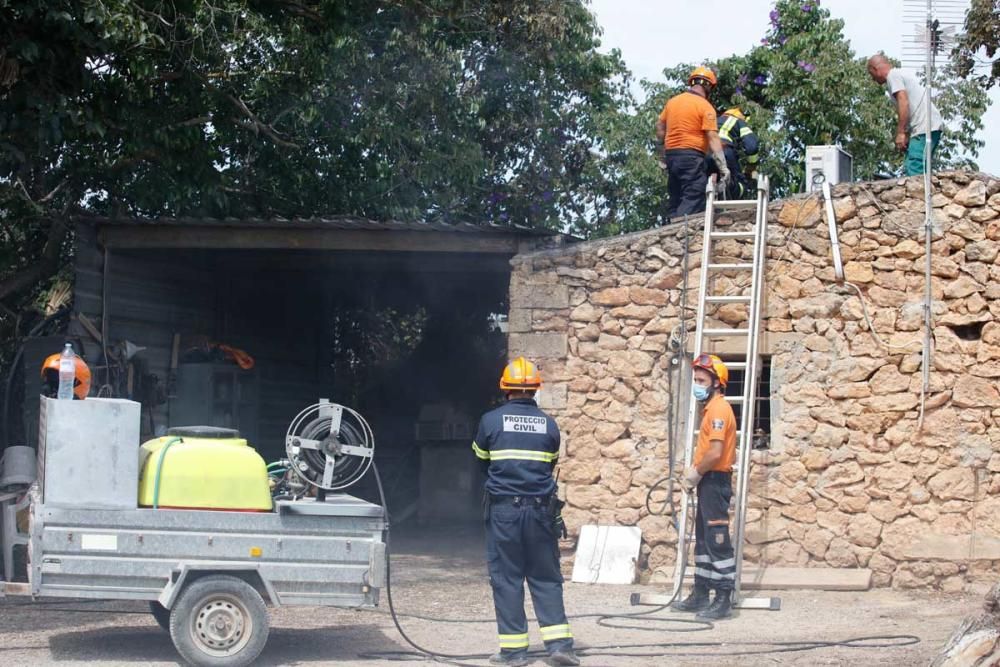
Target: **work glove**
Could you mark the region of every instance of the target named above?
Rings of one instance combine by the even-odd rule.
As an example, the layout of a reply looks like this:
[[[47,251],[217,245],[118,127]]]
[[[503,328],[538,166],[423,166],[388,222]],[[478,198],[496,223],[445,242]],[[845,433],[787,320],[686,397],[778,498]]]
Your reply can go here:
[[[702,478],[696,467],[692,466],[685,471],[680,480],[680,482],[685,492],[690,493],[697,487]]]
[[[731,174],[728,169],[725,167],[719,171],[719,176],[717,184],[717,194],[720,196],[724,196],[728,189],[731,178]]]
[[[718,173],[717,185],[716,190],[719,195],[724,195],[731,179],[731,173],[723,155],[719,153],[714,153],[713,157]]]

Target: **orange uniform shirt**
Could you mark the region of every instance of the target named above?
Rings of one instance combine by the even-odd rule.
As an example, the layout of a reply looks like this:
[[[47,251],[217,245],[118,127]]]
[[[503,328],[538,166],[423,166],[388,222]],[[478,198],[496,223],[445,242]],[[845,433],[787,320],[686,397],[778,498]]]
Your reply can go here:
[[[733,409],[721,394],[717,394],[710,399],[705,407],[694,458],[694,465],[698,466],[710,448],[710,441],[715,440],[721,440],[723,444],[721,458],[711,471],[731,472],[735,461],[736,449],[736,432],[737,428]]]
[[[667,127],[664,143],[665,149],[694,149],[706,154],[708,150],[707,130],[718,131],[716,110],[705,98],[690,92],[685,92],[675,96],[668,100],[659,116],[659,120],[665,122]]]

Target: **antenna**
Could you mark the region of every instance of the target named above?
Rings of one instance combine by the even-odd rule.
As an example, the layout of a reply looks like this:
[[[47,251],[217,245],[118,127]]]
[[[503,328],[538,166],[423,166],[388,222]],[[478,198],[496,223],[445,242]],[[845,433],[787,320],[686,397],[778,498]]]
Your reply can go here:
[[[923,309],[924,321],[924,336],[922,354],[922,382],[918,431],[922,430],[924,417],[925,403],[930,381],[932,316],[931,261],[934,214],[931,202],[932,196],[932,122],[933,76],[936,56],[942,53],[954,41],[956,32],[964,27],[965,17],[969,8],[969,0],[904,0],[904,22],[915,22],[916,29],[909,39],[904,34],[903,51],[903,65],[917,68],[923,60],[926,91],[924,98],[926,124],[924,130],[924,183],[925,227],[925,289]]]
[[[902,40],[902,65],[907,68],[918,69],[925,66],[929,54],[933,65],[933,57],[947,53],[956,42],[958,36],[964,28],[965,17],[970,5],[970,0],[903,0],[903,22],[910,30],[904,29]]]

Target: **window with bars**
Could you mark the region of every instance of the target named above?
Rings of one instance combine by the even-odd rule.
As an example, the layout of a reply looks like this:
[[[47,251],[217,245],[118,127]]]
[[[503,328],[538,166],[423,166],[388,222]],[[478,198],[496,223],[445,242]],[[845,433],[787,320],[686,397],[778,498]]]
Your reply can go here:
[[[754,449],[766,449],[769,445],[769,438],[771,431],[771,412],[770,407],[771,379],[771,360],[769,356],[762,356],[756,395],[756,408],[753,421]],[[743,392],[746,372],[742,369],[731,369],[726,394],[730,396],[740,396]],[[739,424],[742,416],[742,405],[734,404],[733,407],[737,424]],[[724,359],[724,361],[737,361],[737,359]]]

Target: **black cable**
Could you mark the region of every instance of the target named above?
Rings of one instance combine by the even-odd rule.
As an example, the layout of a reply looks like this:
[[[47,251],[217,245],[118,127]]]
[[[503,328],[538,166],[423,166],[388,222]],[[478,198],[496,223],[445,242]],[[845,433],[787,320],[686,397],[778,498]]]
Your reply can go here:
[[[790,641],[666,642],[602,645],[575,645],[574,650],[579,657],[618,657],[721,656],[756,655],[813,650],[835,647],[852,648],[895,648],[919,643],[921,639],[913,635],[877,635],[840,640]],[[430,658],[437,662],[465,667],[481,667],[463,660],[487,660],[490,654],[450,654],[433,651],[418,644],[407,635],[399,621],[400,617],[413,618],[437,623],[462,624],[492,623],[494,619],[469,620],[461,619],[447,619],[411,614],[397,614],[392,598],[389,514],[383,487],[377,468],[373,463],[372,467],[386,524],[385,532],[386,576],[385,591],[391,618],[398,632],[415,651],[382,651],[359,653],[358,657],[364,659],[379,659],[399,662]],[[670,603],[645,611],[626,614],[580,614],[568,616],[568,619],[596,618],[598,625],[611,628],[650,631],[692,632],[714,628],[711,622],[694,619],[651,617],[666,608]],[[645,621],[699,626],[685,629],[612,624],[613,619],[638,619]],[[726,649],[718,654],[683,650],[668,652],[662,649],[688,649],[697,647]],[[757,650],[733,651],[732,646],[753,646],[770,647]],[[528,658],[545,658],[546,652],[537,649],[528,652]],[[625,652],[620,649],[656,649],[657,652]]]
[[[385,523],[386,584],[385,588],[388,605],[393,622],[398,632],[409,645],[416,649],[418,657],[430,656],[436,660],[464,667],[480,667],[467,663],[457,662],[457,660],[488,658],[488,655],[470,654],[445,654],[429,650],[419,645],[406,634],[398,619],[392,599],[391,580],[390,535],[389,525],[390,521],[386,497],[377,467],[373,460],[372,468],[378,491]],[[379,653],[358,654],[362,658],[372,658],[377,659],[385,654]],[[409,653],[409,660],[415,655],[411,652],[391,652],[397,654]]]

